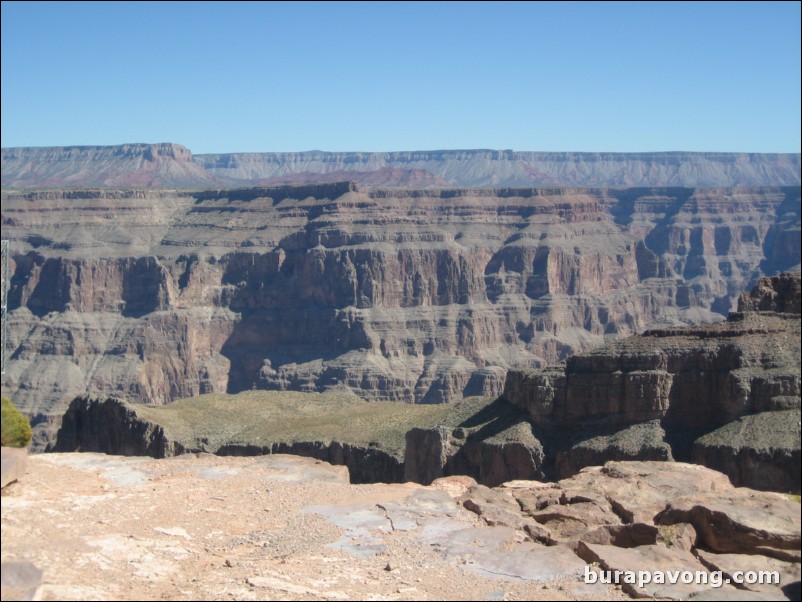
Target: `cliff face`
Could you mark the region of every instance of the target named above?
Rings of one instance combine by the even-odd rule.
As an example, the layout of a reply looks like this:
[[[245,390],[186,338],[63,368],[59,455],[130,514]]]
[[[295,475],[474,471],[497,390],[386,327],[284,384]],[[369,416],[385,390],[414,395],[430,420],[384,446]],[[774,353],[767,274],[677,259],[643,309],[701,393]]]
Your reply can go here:
[[[259,388],[319,391],[345,385],[365,399],[437,404],[475,394],[499,395],[507,368],[552,364],[617,336],[632,334],[651,326],[710,322],[762,273],[799,264],[799,248],[774,256],[772,245],[799,232],[799,188],[692,190],[545,189],[362,191],[349,182],[326,185],[189,192],[143,191],[3,192],[2,201],[3,236],[10,239],[13,259],[9,325],[10,357],[4,388],[40,424],[39,445],[71,399],[80,394],[119,395],[132,402],[160,403],[201,393]],[[661,386],[658,375],[642,386]]]
[[[653,330],[568,359],[565,366],[536,371],[509,370],[503,396],[495,400],[471,400],[453,407],[459,411],[409,419],[410,410],[404,411],[403,430],[392,414],[375,415],[380,404],[370,404],[373,419],[355,411],[346,398],[310,395],[249,393],[233,398],[194,398],[162,408],[136,408],[113,398],[102,401],[78,397],[72,402],[57,436],[56,451],[86,450],[161,456],[188,451],[211,451],[221,455],[299,454],[349,466],[352,482],[411,481],[427,484],[443,476],[468,475],[483,484],[493,486],[518,479],[564,478],[590,466],[625,460],[689,460],[725,472],[734,485],[798,493],[802,469],[800,450],[800,355],[800,313],[751,311],[731,314],[725,324]],[[756,299],[770,297],[778,307],[799,306],[800,274],[783,274],[762,280],[749,296]],[[387,423],[406,435],[401,449]],[[342,430],[342,417],[359,428]],[[215,423],[228,413],[224,429]],[[312,428],[303,417],[314,416]]]
[[[505,383],[504,399],[527,412],[533,424],[556,439],[552,449],[557,477],[568,475],[584,466],[618,458],[619,441],[633,444],[630,459],[644,459],[666,447],[669,457],[692,460],[726,473],[735,484],[762,489],[800,490],[800,443],[799,416],[802,387],[800,383],[800,275],[796,273],[761,279],[752,292],[743,296],[740,308],[748,311],[731,314],[725,323],[698,327],[652,330],[567,359],[564,367],[529,371],[510,370]]]
[[[668,186],[703,187],[736,186],[798,186],[800,182],[800,154],[780,154],[664,152],[660,153],[584,153],[524,152],[489,150],[453,150],[380,153],[360,152],[239,153],[198,155],[194,156],[183,146],[166,143],[91,147],[2,148],[2,187],[8,188],[77,187],[95,186],[190,187],[296,184],[352,180],[363,186],[418,188],[452,186],[493,188],[515,186],[591,186],[595,187]]]
[[[53,451],[60,452],[72,451],[97,452],[109,454],[133,456],[147,456],[162,458],[184,453],[184,449],[168,439],[162,427],[139,418],[134,411],[121,401],[113,399],[101,400],[83,396],[73,400],[63,418],[60,435]]]
[[[528,411],[534,423],[546,427],[566,427],[591,424],[624,425],[660,419],[667,425],[688,429],[711,429],[746,414],[799,407],[800,390],[799,362],[799,315],[734,314],[726,323],[702,327],[648,331],[642,335],[625,339],[568,359],[564,368],[508,374],[504,395],[507,399]]]

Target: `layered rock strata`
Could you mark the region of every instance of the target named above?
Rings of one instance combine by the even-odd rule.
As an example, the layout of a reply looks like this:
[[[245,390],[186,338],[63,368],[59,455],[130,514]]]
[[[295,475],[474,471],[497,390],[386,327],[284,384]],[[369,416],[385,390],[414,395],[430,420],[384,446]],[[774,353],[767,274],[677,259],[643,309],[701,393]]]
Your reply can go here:
[[[465,491],[458,499],[463,506],[479,515],[490,528],[506,528],[525,533],[527,538],[552,549],[567,547],[589,564],[594,563],[604,571],[684,570],[702,574],[709,570],[722,570],[730,579],[736,569],[777,571],[781,581],[769,585],[761,584],[726,585],[715,593],[738,599],[792,599],[799,586],[799,503],[786,496],[733,487],[724,475],[702,467],[678,463],[652,462],[609,462],[602,467],[586,468],[572,478],[550,484],[528,481],[513,481],[493,489],[467,483]],[[701,594],[710,586],[700,583],[636,583],[622,579],[618,582],[630,596],[682,599]]]
[[[776,252],[799,234],[799,188],[733,189],[643,189],[361,190],[348,182],[314,186],[185,192],[126,190],[3,192],[2,200],[3,236],[11,239],[12,259],[9,327],[10,359],[4,387],[38,425],[37,446],[43,446],[70,400],[79,394],[118,395],[132,402],[162,403],[202,393],[258,388],[321,391],[345,385],[364,399],[440,404],[467,395],[499,395],[508,368],[545,366],[614,338],[657,325],[713,322],[759,274],[799,264],[799,250]],[[659,368],[643,368],[641,387],[660,388]]]
[[[766,306],[783,310],[796,308],[796,312],[750,311],[732,313],[725,323],[701,327],[654,330],[569,358],[564,367],[530,371],[509,371],[503,397],[526,412],[534,425],[546,433],[544,441],[552,440],[556,477],[571,475],[584,465],[599,464],[611,459],[690,459],[726,473],[736,485],[797,492],[800,488],[800,356],[800,274],[785,274],[761,280],[752,292],[742,298],[740,310]]]
[[[301,184],[353,180],[364,186],[416,188],[458,186],[464,187],[553,186],[731,186],[800,185],[800,154],[666,152],[639,153],[518,152],[509,150],[447,150],[380,153],[359,152],[238,153],[194,155],[187,148],[177,144],[157,144],[128,144],[102,147],[87,146],[2,149],[2,187],[9,188],[76,187],[99,186],[187,187]]]

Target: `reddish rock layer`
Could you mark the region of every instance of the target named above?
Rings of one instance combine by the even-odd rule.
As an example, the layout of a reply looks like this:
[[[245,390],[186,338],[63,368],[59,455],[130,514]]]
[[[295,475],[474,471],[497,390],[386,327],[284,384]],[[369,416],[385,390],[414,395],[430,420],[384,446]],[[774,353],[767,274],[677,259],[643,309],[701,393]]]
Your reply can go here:
[[[471,394],[499,395],[507,368],[551,364],[617,336],[631,334],[657,324],[697,323],[717,319],[711,310],[726,310],[757,274],[799,264],[799,253],[774,253],[777,243],[798,233],[799,188],[694,190],[504,189],[453,189],[362,192],[349,182],[314,186],[180,192],[139,190],[4,192],[2,199],[3,236],[11,239],[13,260],[10,299],[10,362],[5,387],[21,408],[45,424],[80,393],[117,394],[133,402],[159,403],[204,392],[258,388],[317,390],[346,385],[364,398],[433,403]]]

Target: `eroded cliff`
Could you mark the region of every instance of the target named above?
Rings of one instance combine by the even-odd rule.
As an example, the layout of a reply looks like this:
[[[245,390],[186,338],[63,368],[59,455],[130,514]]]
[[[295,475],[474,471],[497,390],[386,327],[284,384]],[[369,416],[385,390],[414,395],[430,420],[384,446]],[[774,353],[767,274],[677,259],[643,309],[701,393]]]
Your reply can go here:
[[[499,395],[507,368],[545,366],[616,337],[659,325],[713,322],[761,273],[799,265],[799,248],[775,253],[779,241],[799,236],[800,188],[722,189],[523,189],[361,190],[348,182],[313,186],[183,192],[127,190],[4,192],[2,199],[3,236],[11,240],[13,261],[9,327],[10,357],[4,388],[39,425],[38,444],[43,446],[70,400],[79,394],[118,395],[132,402],[161,403],[206,392],[236,392],[254,388],[320,391],[345,385],[364,399],[431,403],[446,402],[468,395]]]
[[[584,467],[615,459],[650,459],[656,453],[665,459],[691,460],[726,473],[735,484],[756,488],[800,491],[800,399],[802,392],[800,381],[800,273],[787,273],[761,280],[750,294],[744,294],[738,309],[747,311],[733,312],[724,323],[698,327],[651,330],[569,358],[563,366],[545,370],[509,371],[505,384],[504,399],[527,412],[532,423],[545,434],[557,477],[567,476]],[[774,308],[782,311],[753,311]]]

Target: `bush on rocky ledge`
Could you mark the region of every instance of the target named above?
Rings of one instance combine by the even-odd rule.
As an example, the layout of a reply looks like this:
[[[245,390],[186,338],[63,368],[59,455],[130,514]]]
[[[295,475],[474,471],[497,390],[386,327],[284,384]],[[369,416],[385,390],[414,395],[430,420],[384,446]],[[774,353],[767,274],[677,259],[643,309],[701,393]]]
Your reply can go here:
[[[26,447],[30,442],[32,438],[32,430],[28,420],[14,405],[8,398],[2,396],[2,446],[15,447]]]

